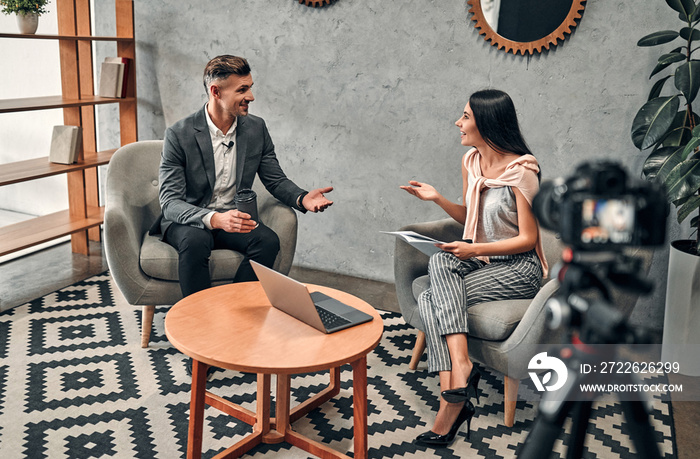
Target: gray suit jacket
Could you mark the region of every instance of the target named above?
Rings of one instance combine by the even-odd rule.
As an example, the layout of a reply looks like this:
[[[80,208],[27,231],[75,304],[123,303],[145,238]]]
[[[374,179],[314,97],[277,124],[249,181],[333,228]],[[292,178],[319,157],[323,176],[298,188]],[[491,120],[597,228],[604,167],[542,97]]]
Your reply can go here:
[[[172,222],[201,228],[205,228],[202,218],[212,210],[205,208],[210,203],[216,178],[212,144],[204,108],[179,121],[166,130],[159,172],[160,189],[159,198],[162,211],[162,218],[159,225],[163,235]],[[305,208],[297,206],[296,201],[305,191],[288,179],[282,170],[275,155],[274,147],[263,119],[252,115],[239,117],[236,132],[237,155],[236,160],[236,189],[251,189],[256,173],[265,187],[273,196],[286,205],[304,212]]]

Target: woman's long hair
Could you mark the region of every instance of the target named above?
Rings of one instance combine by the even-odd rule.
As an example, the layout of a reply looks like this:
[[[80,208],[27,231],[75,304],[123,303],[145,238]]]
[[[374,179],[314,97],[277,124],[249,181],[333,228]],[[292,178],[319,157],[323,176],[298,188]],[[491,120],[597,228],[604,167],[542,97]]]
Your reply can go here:
[[[494,89],[488,89],[475,92],[470,96],[469,103],[478,130],[481,136],[488,145],[499,153],[513,153],[519,155],[532,154],[521,133],[514,105],[508,94],[502,91]]]

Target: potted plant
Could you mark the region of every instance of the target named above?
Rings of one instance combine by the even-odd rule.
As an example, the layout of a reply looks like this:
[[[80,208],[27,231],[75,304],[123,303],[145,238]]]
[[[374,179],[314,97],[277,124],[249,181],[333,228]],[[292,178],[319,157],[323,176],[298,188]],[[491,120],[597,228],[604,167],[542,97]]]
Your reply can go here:
[[[700,88],[700,62],[696,54],[700,40],[700,5],[691,0],[665,0],[669,7],[675,10],[682,24],[678,30],[664,30],[644,36],[637,44],[646,47],[676,42],[678,46],[661,55],[649,78],[660,76],[652,87],[648,99],[635,116],[631,132],[634,145],[641,150],[651,149],[643,167],[643,172],[647,179],[665,184],[669,200],[676,207],[678,224],[690,219],[691,239],[672,242],[670,252],[662,356],[663,361],[681,361],[681,373],[700,376],[700,361],[688,345],[700,343],[697,331],[700,327],[700,233],[698,229],[700,225],[700,116],[694,112],[692,106]],[[673,76],[673,88],[666,84]]]
[[[50,0],[0,0],[0,5],[4,14],[10,14],[15,13],[21,34],[31,34],[35,33],[38,26],[38,17],[48,11],[44,8]]]

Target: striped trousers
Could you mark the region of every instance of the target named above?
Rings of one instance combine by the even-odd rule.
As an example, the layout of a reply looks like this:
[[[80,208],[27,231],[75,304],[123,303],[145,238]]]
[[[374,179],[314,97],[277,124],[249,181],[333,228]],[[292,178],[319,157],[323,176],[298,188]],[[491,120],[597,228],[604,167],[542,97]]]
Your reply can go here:
[[[536,252],[532,250],[521,254],[505,256],[490,257],[490,264],[474,258],[462,261],[451,253],[441,251],[431,256],[429,263],[430,288],[420,294],[418,299],[419,313],[425,327],[426,340],[428,355],[428,370],[432,372],[451,371],[451,362],[445,336],[457,333],[468,333],[467,315],[469,307],[484,302],[512,299],[530,299],[536,295],[541,285],[542,273],[541,264]]]

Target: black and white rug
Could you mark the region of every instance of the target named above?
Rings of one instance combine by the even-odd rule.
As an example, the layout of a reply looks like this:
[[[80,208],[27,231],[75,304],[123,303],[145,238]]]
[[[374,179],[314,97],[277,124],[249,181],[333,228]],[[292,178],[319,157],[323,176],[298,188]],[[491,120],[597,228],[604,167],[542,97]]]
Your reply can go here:
[[[163,323],[168,307],[157,308],[150,349],[140,348],[140,309],[127,305],[107,272],[0,314],[0,458],[177,458],[185,456],[188,424],[190,379],[185,372],[185,357],[173,348],[164,336]],[[381,343],[368,358],[368,383],[369,457],[374,458],[479,458],[511,458],[524,440],[536,414],[536,405],[519,401],[514,428],[503,426],[503,378],[482,369],[481,398],[472,425],[471,440],[466,440],[466,425],[451,448],[435,451],[415,446],[411,440],[429,428],[438,406],[438,378],[428,374],[423,363],[418,371],[409,371],[408,365],[415,334],[397,313],[383,313],[385,331]],[[293,428],[352,456],[352,418],[351,371],[349,366],[342,371],[342,393],[294,424]],[[593,408],[584,457],[599,458],[636,457],[619,404],[598,402]],[[211,457],[247,434],[252,427],[212,409],[206,409],[203,457]],[[208,383],[211,391],[255,411],[256,375],[219,370]],[[653,422],[664,458],[676,457],[669,401],[653,400]],[[294,376],[292,380],[292,406],[323,388],[329,382],[327,373]],[[256,447],[246,458],[306,458],[310,455],[284,443]],[[569,436],[564,432],[556,443],[554,457],[564,457]]]

